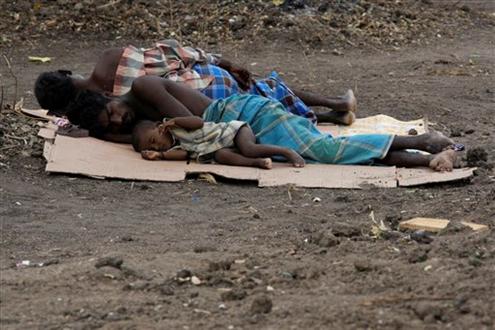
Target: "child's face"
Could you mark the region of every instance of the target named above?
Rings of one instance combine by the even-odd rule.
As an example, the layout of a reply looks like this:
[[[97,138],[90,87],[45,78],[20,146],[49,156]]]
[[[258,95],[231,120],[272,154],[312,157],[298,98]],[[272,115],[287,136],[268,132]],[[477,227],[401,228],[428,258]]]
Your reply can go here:
[[[162,132],[160,128],[161,123],[157,123],[155,127],[149,129],[143,132],[143,135],[141,139],[141,150],[146,150],[165,151],[170,149],[173,145],[173,140],[172,136],[168,131]]]

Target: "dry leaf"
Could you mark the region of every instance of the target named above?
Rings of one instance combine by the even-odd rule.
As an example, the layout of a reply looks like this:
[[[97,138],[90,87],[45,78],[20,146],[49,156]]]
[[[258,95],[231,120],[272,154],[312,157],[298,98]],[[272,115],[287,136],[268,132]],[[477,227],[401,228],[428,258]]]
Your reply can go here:
[[[209,173],[202,173],[197,177],[201,180],[202,180],[206,181],[211,184],[217,184],[217,182],[214,176]]]
[[[35,62],[42,63],[50,62],[52,58],[48,57],[40,57],[32,56],[28,56],[29,61]]]

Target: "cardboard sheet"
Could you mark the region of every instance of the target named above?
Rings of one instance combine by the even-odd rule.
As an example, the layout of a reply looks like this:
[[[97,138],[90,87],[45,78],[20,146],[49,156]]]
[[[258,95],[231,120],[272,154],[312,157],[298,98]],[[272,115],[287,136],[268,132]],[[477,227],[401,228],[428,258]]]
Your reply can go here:
[[[265,170],[247,167],[227,166],[215,164],[201,164],[178,161],[147,161],[142,159],[139,153],[134,152],[130,145],[117,144],[90,138],[73,138],[54,134],[54,125],[47,124],[47,128],[41,128],[39,135],[45,138],[44,156],[47,160],[46,172],[77,174],[101,178],[116,178],[134,180],[177,182],[184,180],[188,174],[201,173],[205,172],[232,179],[257,181],[260,187],[277,186],[289,184],[301,187],[320,188],[361,188],[365,186],[388,187],[406,186],[456,180],[471,176],[473,169],[461,169],[448,173],[438,173],[426,168],[406,169],[383,166],[354,166],[309,164],[302,168],[296,168],[284,163],[275,163],[273,170]],[[322,130],[333,130],[333,135],[378,132],[405,135],[413,127],[420,134],[427,130],[425,121],[400,122],[390,117],[380,115],[357,120],[352,128],[332,125],[324,126]]]
[[[411,129],[415,129],[418,135],[427,132],[427,123],[425,119],[421,119],[410,121],[400,121],[392,117],[385,115],[376,115],[363,118],[359,118],[350,126],[344,126],[329,124],[322,124],[317,127],[321,130],[320,131],[329,133],[333,136],[351,135],[360,134],[378,134],[382,133],[400,135],[407,135]]]

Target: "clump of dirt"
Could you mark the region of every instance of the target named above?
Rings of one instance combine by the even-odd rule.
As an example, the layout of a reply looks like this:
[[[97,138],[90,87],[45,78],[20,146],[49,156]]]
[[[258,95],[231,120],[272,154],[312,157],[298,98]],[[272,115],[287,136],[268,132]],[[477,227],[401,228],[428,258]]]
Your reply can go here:
[[[152,5],[147,1],[116,1],[104,2],[97,0],[80,0],[35,1],[21,0],[13,2],[5,1],[0,2],[0,44],[30,41],[43,37],[80,36],[97,35],[108,39],[139,38],[151,40],[165,37],[179,39],[185,43],[198,44],[215,44],[221,42],[235,41],[264,40],[270,36],[310,45],[354,46],[371,44],[375,46],[385,45],[420,44],[430,37],[454,36],[474,22],[481,24],[493,24],[493,17],[449,4],[440,9],[428,1],[405,0],[399,3],[391,1],[371,0],[345,1],[251,1],[247,0],[233,1],[155,1]]]
[[[466,156],[467,158],[467,162],[468,166],[473,167],[487,167],[490,165],[487,163],[488,159],[488,154],[484,147],[476,147],[469,150],[468,151]]]

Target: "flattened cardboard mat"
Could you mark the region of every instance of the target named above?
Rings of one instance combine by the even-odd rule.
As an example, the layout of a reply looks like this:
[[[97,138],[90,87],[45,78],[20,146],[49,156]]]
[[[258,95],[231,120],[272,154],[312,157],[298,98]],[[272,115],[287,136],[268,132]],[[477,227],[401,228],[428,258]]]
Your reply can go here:
[[[439,173],[426,168],[408,169],[384,166],[364,166],[308,164],[303,168],[295,168],[283,163],[275,163],[272,170],[264,170],[255,168],[207,164],[188,163],[181,161],[147,161],[142,159],[139,153],[134,152],[131,146],[103,141],[89,137],[83,138],[73,138],[55,134],[56,125],[48,123],[46,128],[40,130],[39,135],[45,139],[44,155],[47,161],[46,171],[51,172],[86,175],[91,177],[174,182],[183,181],[188,174],[201,173],[209,173],[231,179],[258,181],[259,187],[278,186],[289,184],[301,187],[318,188],[361,188],[365,186],[390,187],[419,185],[427,183],[452,181],[472,176],[474,168],[457,169],[449,173]],[[426,123],[423,119],[407,122],[402,122],[387,116],[380,115],[356,120],[355,124],[348,127],[344,126],[326,125],[318,128],[335,136],[365,133],[387,133],[405,135],[413,128],[420,134],[426,131]]]

